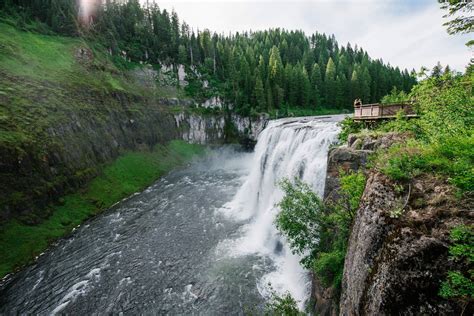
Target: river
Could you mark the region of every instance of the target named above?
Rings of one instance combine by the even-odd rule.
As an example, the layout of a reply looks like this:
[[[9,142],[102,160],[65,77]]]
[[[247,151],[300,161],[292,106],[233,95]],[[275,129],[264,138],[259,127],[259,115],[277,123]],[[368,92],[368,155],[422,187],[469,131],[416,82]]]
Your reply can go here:
[[[227,147],[212,150],[205,158],[197,160],[185,168],[170,173],[142,192],[134,195],[78,228],[70,237],[61,240],[30,266],[17,274],[0,291],[0,314],[93,314],[114,313],[135,314],[199,314],[208,315],[241,314],[250,310],[260,311],[271,288],[279,293],[290,292],[302,308],[309,294],[310,279],[298,263],[299,258],[291,253],[284,239],[276,231],[273,221],[277,211],[275,204],[283,197],[277,183],[281,178],[298,176],[322,194],[324,187],[327,151],[339,131],[336,123],[342,116],[325,117],[272,120],[260,135],[254,153],[246,153]]]

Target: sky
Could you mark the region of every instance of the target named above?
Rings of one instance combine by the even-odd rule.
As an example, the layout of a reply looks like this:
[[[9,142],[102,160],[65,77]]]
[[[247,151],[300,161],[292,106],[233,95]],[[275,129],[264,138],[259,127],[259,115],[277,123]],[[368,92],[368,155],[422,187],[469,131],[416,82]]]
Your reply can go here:
[[[181,21],[185,21],[194,29],[207,29],[221,33],[261,30],[278,27],[290,30],[303,30],[308,35],[316,31],[334,35],[339,43],[344,45],[350,42],[353,48],[355,44],[368,52],[371,58],[382,58],[386,63],[403,68],[419,70],[423,66],[431,68],[439,61],[444,65],[449,64],[451,68],[462,71],[473,56],[473,49],[469,50],[465,44],[473,35],[448,35],[444,26],[443,12],[435,0],[314,0],[310,1],[296,0],[277,1],[263,0],[226,0],[212,1],[186,0],[158,1],[159,8],[176,11]]]

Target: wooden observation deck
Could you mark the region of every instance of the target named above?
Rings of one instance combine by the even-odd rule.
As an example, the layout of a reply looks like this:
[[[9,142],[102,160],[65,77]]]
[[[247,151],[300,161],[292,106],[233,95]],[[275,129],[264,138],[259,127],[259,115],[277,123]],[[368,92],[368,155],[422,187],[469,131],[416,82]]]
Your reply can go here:
[[[357,99],[354,103],[354,114],[353,119],[357,121],[368,120],[372,120],[391,119],[395,118],[398,112],[403,111],[405,116],[409,118],[418,116],[414,110],[412,102],[404,102],[388,104],[382,104],[378,103],[370,104],[361,104]]]

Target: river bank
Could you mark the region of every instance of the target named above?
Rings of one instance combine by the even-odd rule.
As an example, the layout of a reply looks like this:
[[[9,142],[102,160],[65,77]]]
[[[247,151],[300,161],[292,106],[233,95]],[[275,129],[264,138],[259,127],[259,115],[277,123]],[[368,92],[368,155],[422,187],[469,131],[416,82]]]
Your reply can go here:
[[[48,206],[45,212],[45,217],[34,224],[28,224],[16,219],[11,220],[1,226],[0,237],[0,278],[30,262],[41,253],[54,241],[66,235],[75,227],[87,219],[96,215],[126,197],[141,190],[152,183],[164,174],[190,161],[195,157],[204,154],[204,146],[189,144],[183,141],[173,141],[165,145],[156,145],[150,150],[125,153],[113,162],[104,166],[102,173],[88,184],[77,192],[61,197],[57,203]]]

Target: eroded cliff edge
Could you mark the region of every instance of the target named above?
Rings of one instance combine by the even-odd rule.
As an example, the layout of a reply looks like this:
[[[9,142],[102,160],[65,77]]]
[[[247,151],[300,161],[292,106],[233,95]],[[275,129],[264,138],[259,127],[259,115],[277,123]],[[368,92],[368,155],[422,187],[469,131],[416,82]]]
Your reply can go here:
[[[403,135],[388,134],[377,137],[349,137],[349,145],[331,149],[328,156],[328,167],[324,199],[337,199],[339,169],[354,170],[363,169],[367,177],[366,187],[352,227],[345,261],[341,295],[339,303],[334,289],[323,287],[316,276],[313,281],[313,296],[316,314],[321,315],[398,315],[437,314],[444,315],[461,314],[463,306],[455,301],[443,299],[439,294],[441,282],[445,279],[448,271],[466,269],[461,262],[455,262],[449,258],[449,235],[452,229],[460,224],[469,225],[474,224],[473,199],[456,197],[454,188],[443,179],[425,173],[404,184],[397,183],[373,168],[367,169],[368,158],[373,151],[388,148],[392,143],[405,141]],[[473,307],[468,304],[465,314],[473,314]]]
[[[263,116],[251,119],[235,115],[194,113],[188,100],[173,99],[172,106],[163,98],[152,98],[124,92],[88,91],[57,87],[54,94],[44,91],[45,87],[33,85],[27,93],[0,95],[0,103],[8,104],[20,99],[25,100],[23,114],[14,113],[13,118],[23,115],[18,124],[10,129],[21,127],[22,132],[10,133],[13,137],[0,140],[0,223],[15,217],[25,215],[35,221],[29,214],[37,210],[42,214],[46,206],[63,195],[78,189],[100,173],[103,164],[110,162],[126,151],[151,150],[155,144],[163,144],[171,140],[180,139],[193,143],[206,144],[220,144],[230,141],[243,141],[252,143],[265,125],[268,118]],[[69,106],[55,106],[58,102]],[[12,88],[16,79],[12,77]]]

